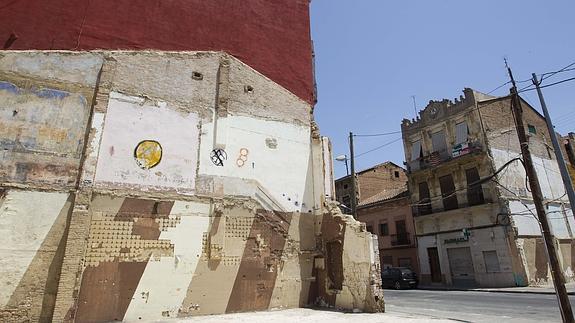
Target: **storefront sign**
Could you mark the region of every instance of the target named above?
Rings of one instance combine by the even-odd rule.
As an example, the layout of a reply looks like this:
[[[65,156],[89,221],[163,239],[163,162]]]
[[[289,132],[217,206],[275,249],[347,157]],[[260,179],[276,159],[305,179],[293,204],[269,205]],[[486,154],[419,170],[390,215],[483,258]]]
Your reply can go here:
[[[449,244],[454,243],[465,242],[469,240],[469,236],[472,234],[467,229],[463,229],[462,231],[462,235],[461,237],[446,239],[444,240],[444,244]]]

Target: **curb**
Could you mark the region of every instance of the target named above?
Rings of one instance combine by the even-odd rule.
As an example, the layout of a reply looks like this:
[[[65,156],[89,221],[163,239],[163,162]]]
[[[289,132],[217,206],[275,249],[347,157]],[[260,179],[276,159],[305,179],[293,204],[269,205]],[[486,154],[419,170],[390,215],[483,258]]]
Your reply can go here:
[[[481,292],[504,293],[527,294],[533,294],[556,295],[555,291],[548,291],[540,290],[542,291],[532,290],[512,290],[490,289],[479,289],[449,288],[445,288],[429,287],[421,286],[416,289],[422,290],[437,291],[464,291]],[[568,291],[567,294],[570,295],[575,295],[575,291]]]

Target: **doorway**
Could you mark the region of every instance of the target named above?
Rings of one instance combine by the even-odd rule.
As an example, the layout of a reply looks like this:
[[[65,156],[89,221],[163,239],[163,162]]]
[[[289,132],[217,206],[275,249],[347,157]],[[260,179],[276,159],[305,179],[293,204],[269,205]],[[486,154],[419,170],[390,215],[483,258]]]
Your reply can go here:
[[[473,263],[469,247],[462,247],[458,248],[451,248],[447,249],[450,268],[453,285],[460,287],[475,287],[476,285]]]
[[[435,283],[439,283],[442,282],[441,271],[440,267],[438,251],[436,247],[432,247],[427,249],[429,261],[430,270],[431,274],[431,282]]]

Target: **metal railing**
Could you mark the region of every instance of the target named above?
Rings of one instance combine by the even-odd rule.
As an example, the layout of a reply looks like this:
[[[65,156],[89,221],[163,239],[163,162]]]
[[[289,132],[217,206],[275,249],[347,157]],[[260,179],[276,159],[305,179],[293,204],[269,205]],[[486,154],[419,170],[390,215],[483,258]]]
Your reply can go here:
[[[430,153],[430,154],[423,157],[406,163],[408,174],[416,171],[433,167],[445,162],[467,155],[473,152],[480,151],[482,150],[482,145],[478,142],[471,142],[468,143],[456,145],[449,150],[444,150]]]

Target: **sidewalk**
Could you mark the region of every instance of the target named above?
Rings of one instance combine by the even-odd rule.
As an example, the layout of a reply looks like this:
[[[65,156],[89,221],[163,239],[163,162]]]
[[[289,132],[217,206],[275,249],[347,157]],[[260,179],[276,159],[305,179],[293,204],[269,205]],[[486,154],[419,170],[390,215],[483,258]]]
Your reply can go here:
[[[448,323],[456,321],[447,319],[443,319],[425,315],[402,313],[345,313],[336,311],[324,310],[318,310],[302,308],[278,310],[245,313],[199,316],[187,318],[173,319],[168,319],[156,322],[172,322],[191,323],[195,322],[208,323],[218,323],[222,322],[239,323],[267,323],[271,322],[278,323],[345,323],[355,321],[365,323],[423,323],[427,322],[436,323]]]
[[[442,290],[465,291],[487,292],[506,293],[520,293],[543,294],[555,294],[555,290],[553,285],[518,287],[488,288],[460,288],[453,286],[427,285],[421,285],[417,288],[424,290]],[[566,283],[566,288],[569,295],[575,295],[575,283]]]

